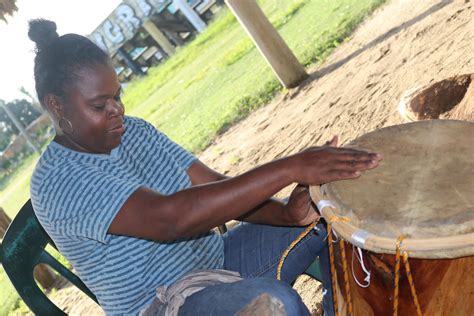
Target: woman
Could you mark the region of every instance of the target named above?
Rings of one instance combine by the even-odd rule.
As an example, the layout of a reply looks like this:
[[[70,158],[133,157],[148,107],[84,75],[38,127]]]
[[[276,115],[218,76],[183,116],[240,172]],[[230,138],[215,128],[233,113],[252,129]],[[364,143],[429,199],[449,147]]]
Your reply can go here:
[[[312,148],[300,153],[268,163],[236,177],[228,178],[209,168],[142,119],[124,116],[124,107],[120,98],[121,88],[108,56],[87,38],[75,34],[57,35],[55,22],[43,20],[30,21],[29,37],[36,43],[35,79],[38,98],[54,121],[56,136],[40,158],[31,181],[31,197],[36,215],[61,252],[74,267],[81,278],[97,297],[106,314],[137,314],[154,300],[157,288],[174,284],[188,273],[198,270],[215,271],[222,269],[238,272],[243,279],[232,283],[215,282],[187,297],[179,310],[180,314],[223,314],[234,313],[265,291],[282,302],[288,314],[309,314],[298,296],[289,285],[320,255],[327,285],[329,278],[324,226],[318,224],[318,231],[307,236],[290,255],[282,270],[282,283],[274,280],[277,262],[282,252],[304,227],[318,219],[318,214],[312,209],[307,186],[338,180],[356,178],[361,172],[377,166],[380,155],[326,146]],[[239,219],[252,224],[240,225],[223,236],[215,234],[211,229],[232,219]],[[291,183],[299,183],[286,204],[270,197]],[[324,301],[325,310],[331,312],[331,300],[328,294]]]

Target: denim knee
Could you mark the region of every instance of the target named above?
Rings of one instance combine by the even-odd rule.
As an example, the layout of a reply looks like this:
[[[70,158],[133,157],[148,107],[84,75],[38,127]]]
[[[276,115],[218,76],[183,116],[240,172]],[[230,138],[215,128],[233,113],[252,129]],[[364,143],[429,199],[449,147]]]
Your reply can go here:
[[[256,278],[255,281],[261,293],[266,293],[273,298],[277,299],[283,303],[287,315],[309,315],[309,312],[298,293],[290,286],[283,282],[270,278]]]
[[[261,295],[265,293],[282,303],[288,316],[308,316],[309,312],[296,291],[288,285],[283,282],[270,278],[255,278],[251,279],[245,279],[233,283],[223,284],[212,286],[196,293],[189,297],[179,311],[179,316],[190,315],[194,316],[199,315],[233,315],[244,308]]]

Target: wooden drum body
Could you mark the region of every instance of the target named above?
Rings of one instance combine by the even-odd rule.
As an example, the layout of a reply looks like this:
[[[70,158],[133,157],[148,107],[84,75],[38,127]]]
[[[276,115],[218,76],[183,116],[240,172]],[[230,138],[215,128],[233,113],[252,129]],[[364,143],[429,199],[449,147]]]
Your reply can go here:
[[[409,258],[410,267],[423,315],[457,315],[474,315],[474,256],[452,259],[427,259]],[[390,254],[379,254],[363,250],[364,266],[371,272],[370,284],[366,289],[357,285],[352,274],[352,269],[359,282],[364,283],[365,275],[357,258],[356,254],[352,254],[353,248],[352,244],[345,242],[349,273],[349,281],[354,311],[353,315],[393,315],[394,277],[394,266],[395,256]],[[398,315],[417,315],[410,288],[403,265],[400,265],[400,285]],[[338,288],[338,305],[342,315],[347,314],[347,298],[345,294],[342,262],[340,255],[339,247],[335,247],[335,254]],[[351,266],[352,256],[354,255],[354,264]]]
[[[348,314],[348,300],[346,286],[347,282],[354,315],[393,315],[395,276],[399,274],[398,315],[417,315],[414,296],[419,303],[423,315],[474,315],[474,122],[445,121],[424,121],[389,127],[364,135],[351,143],[347,147],[382,153],[384,158],[378,168],[364,173],[359,179],[334,182],[320,187],[311,187],[311,196],[338,239],[344,239],[344,245],[348,278],[344,277],[343,261],[339,244],[334,244],[334,258],[337,277],[337,298],[340,314]],[[414,286],[410,286],[403,259],[397,274],[395,267],[396,240],[402,240],[399,248],[401,253],[407,254]],[[368,270],[371,279],[366,279]],[[414,287],[416,294],[412,293]]]

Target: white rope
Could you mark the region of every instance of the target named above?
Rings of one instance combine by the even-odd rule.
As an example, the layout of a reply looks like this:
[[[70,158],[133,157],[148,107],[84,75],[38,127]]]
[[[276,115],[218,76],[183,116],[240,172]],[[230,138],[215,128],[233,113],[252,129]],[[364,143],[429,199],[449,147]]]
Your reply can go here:
[[[335,237],[332,242],[335,243],[339,242],[339,237],[335,231],[333,230],[335,229],[332,229],[332,233]],[[326,237],[325,236],[324,241],[328,240],[329,236],[329,232],[327,232]]]
[[[359,286],[363,288],[367,288],[370,284],[370,280],[371,272],[367,270],[367,269],[364,264],[362,250],[358,247],[353,246],[352,257],[352,274],[355,281]],[[366,283],[365,285],[360,283],[355,275],[354,270],[354,256],[355,250],[354,248],[358,249],[357,250],[357,257],[363,271],[366,275],[367,276],[363,279]]]

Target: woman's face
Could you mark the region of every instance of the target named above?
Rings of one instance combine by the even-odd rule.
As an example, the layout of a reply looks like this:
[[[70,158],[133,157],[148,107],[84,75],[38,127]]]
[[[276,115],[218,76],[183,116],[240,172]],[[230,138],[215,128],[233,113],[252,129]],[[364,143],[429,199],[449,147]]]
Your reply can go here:
[[[99,64],[88,67],[82,69],[77,72],[77,80],[61,105],[62,116],[71,122],[73,131],[65,133],[58,138],[67,146],[73,149],[93,153],[108,153],[120,144],[121,138],[125,131],[124,124],[124,107],[120,99],[121,87],[114,70],[111,65],[103,65]]]

